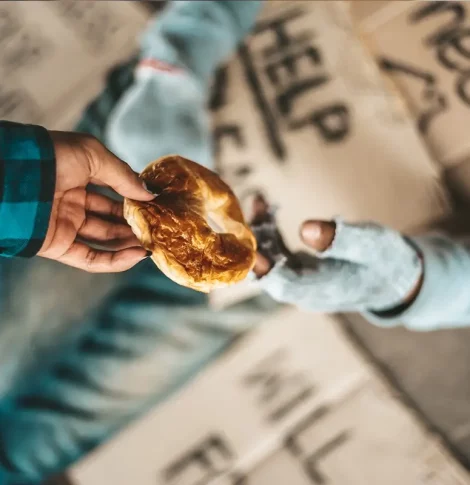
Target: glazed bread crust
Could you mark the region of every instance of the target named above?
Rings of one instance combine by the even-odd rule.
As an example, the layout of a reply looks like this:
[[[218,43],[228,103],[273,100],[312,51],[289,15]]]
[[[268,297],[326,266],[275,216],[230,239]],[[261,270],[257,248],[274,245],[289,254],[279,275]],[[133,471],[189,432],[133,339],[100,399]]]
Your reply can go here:
[[[163,273],[179,284],[206,293],[214,289],[230,285],[243,280],[254,266],[256,249],[256,240],[245,221],[238,201],[231,189],[212,171],[180,156],[170,155],[157,160],[146,167],[141,175],[150,190],[157,195],[153,201],[143,202],[125,199],[124,204],[124,216],[145,249],[152,251],[152,259]],[[217,231],[210,226],[217,226]]]

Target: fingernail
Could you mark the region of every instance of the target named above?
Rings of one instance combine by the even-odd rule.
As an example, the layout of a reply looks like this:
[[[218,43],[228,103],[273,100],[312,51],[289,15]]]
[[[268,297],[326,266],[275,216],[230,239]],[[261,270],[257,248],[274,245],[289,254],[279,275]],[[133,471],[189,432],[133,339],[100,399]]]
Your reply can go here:
[[[147,192],[155,197],[159,196],[161,192],[155,192],[154,190],[150,190],[147,185],[145,181],[142,182],[143,187]]]
[[[153,195],[156,195],[150,190],[149,190],[145,181],[143,181],[142,184],[143,188],[149,193]]]
[[[303,239],[312,242],[318,241],[322,235],[322,230],[320,224],[313,222],[309,223],[307,223],[302,227],[301,234]]]

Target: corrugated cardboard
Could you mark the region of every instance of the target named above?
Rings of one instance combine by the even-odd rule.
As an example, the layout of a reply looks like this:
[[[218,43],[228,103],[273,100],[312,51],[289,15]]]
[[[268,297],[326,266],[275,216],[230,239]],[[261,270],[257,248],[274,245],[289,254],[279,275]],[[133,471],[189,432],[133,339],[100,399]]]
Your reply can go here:
[[[404,231],[428,223],[446,213],[448,209],[447,197],[439,178],[439,171],[417,131],[401,98],[389,88],[370,53],[360,40],[350,14],[351,4],[344,2],[324,2],[290,1],[268,3],[256,30],[237,57],[219,77],[214,112],[218,159],[223,175],[243,201],[255,190],[261,190],[279,209],[280,227],[292,248],[299,248],[298,228],[303,220],[310,218],[330,218],[337,215],[353,220],[376,220]],[[254,286],[243,284],[215,292],[211,296],[212,305],[222,307],[255,291]],[[377,13],[370,6],[364,11]]]
[[[367,485],[374,483],[389,485],[470,484],[470,479],[433,437],[423,429],[410,412],[384,386],[368,364],[351,348],[331,317],[310,315],[287,309],[270,319],[212,366],[200,377],[171,400],[130,427],[115,439],[69,471],[69,477],[74,485],[129,484],[193,485],[274,484],[314,484]]]
[[[364,15],[362,2],[353,2],[352,7],[367,44],[381,65],[383,73],[392,77],[408,104],[411,112],[418,122],[426,141],[438,161],[445,166],[455,165],[468,155],[470,148],[470,140],[468,136],[467,121],[470,110],[470,50],[468,46],[468,28],[470,24],[470,2],[389,2],[371,15]]]
[[[0,2],[0,73],[2,81],[0,88],[0,117],[16,121],[43,124],[49,128],[70,129],[80,114],[83,107],[101,88],[105,72],[118,61],[124,59],[137,49],[136,37],[145,25],[148,17],[142,7],[132,2],[78,2],[71,0],[63,0],[59,2]]]
[[[382,73],[390,78],[407,104],[411,114],[421,127],[422,134],[435,157],[445,170],[444,175],[448,184],[456,195],[465,202],[470,201],[470,184],[468,174],[470,170],[470,161],[467,119],[470,112],[468,71],[470,58],[468,49],[465,45],[465,38],[469,24],[469,2],[380,2],[356,1],[351,4],[355,24],[372,54],[382,66]]]
[[[306,315],[286,308],[237,345],[189,386],[70,470],[69,479],[75,485],[127,484],[151,485],[279,484],[396,485],[470,485],[468,477],[442,446],[381,383],[380,378],[350,345],[330,317]],[[270,2],[254,35],[227,70],[219,73],[213,104],[219,160],[224,176],[245,202],[247,192],[260,187],[280,209],[281,225],[290,243],[298,246],[297,226],[305,217],[329,217],[339,212],[350,218],[373,218],[402,229],[420,225],[449,211],[447,195],[439,183],[438,172],[399,99],[385,88],[382,78],[353,31],[347,5],[336,2]],[[0,115],[8,118],[62,128],[71,127],[81,108],[99,88],[106,69],[136,48],[130,40],[144,25],[146,17],[138,5],[125,2],[59,2],[1,3],[0,18],[8,28],[1,29],[0,70],[4,76],[0,93]],[[279,61],[294,62],[286,67],[279,69]],[[286,41],[282,48],[275,42]]]
[[[306,218],[340,215],[352,219],[374,219],[401,229],[407,229],[440,217],[448,211],[447,195],[439,184],[438,173],[404,109],[387,89],[369,53],[363,48],[352,27],[347,4],[340,2],[269,2],[252,38],[218,80],[213,108],[215,122],[214,133],[221,172],[243,201],[255,188],[264,191],[271,202],[279,206],[280,225],[292,247],[299,247],[298,226]],[[67,0],[60,2],[1,3],[0,18],[9,27],[2,30],[2,86],[0,90],[0,116],[15,120],[41,123],[51,128],[72,127],[85,103],[101,88],[104,73],[109,67],[135,50],[135,37],[145,24],[147,16],[139,6],[130,2],[77,2]],[[252,286],[244,283],[238,287],[214,293],[211,298],[214,306],[220,307],[256,292]],[[276,30],[285,34],[286,44],[279,48]],[[292,72],[282,66],[283,62],[292,62]]]

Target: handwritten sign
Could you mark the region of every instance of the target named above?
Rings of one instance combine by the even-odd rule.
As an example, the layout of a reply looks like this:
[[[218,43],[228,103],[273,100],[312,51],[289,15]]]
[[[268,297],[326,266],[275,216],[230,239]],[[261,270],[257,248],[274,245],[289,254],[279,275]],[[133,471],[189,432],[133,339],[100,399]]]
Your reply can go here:
[[[304,28],[302,21],[307,13],[307,6],[298,3],[260,21],[255,28],[250,46],[243,46],[240,50],[239,56],[244,69],[247,82],[259,114],[263,121],[266,135],[276,158],[282,161],[288,155],[281,131],[294,132],[311,127],[324,143],[339,142],[348,135],[351,115],[345,102],[337,99],[324,99],[324,89],[333,79],[324,60],[324,52],[316,36],[315,27]]]
[[[330,317],[305,315],[287,308],[263,325],[176,396],[155,409],[69,471],[72,485],[130,484],[197,485],[331,484],[360,485],[366,483],[417,485],[470,485],[460,468],[391,395],[376,386],[376,376],[341,335]],[[254,190],[262,190],[270,201],[280,206],[281,225],[291,245],[298,245],[297,226],[306,217],[330,217],[338,213],[351,218],[372,218],[406,229],[444,214],[448,210],[447,197],[437,180],[437,171],[406,113],[398,108],[383,84],[379,72],[353,32],[346,5],[340,2],[269,2],[251,38],[242,46],[236,60],[218,72],[212,99],[215,146],[221,172],[246,204]],[[147,17],[136,2],[4,2],[0,4],[0,67],[0,110],[5,117],[20,121],[32,121],[63,129],[71,126],[84,105],[99,90],[105,70],[134,51],[136,34],[144,27]]]
[[[115,9],[108,6],[99,8],[91,2],[83,4],[78,3],[72,0],[61,0],[63,1],[52,4],[52,8],[54,8],[61,19],[77,33],[91,53],[99,53],[112,48],[113,37],[120,31],[125,30],[125,24],[115,13]]]
[[[113,440],[70,470],[69,477],[73,485],[99,485],[103,483],[153,485],[255,485],[295,483],[301,485],[359,485],[379,482],[385,485],[434,485],[439,484],[470,485],[469,478],[431,436],[415,420],[405,407],[388,392],[368,365],[351,347],[330,317],[304,314],[291,309],[285,309],[271,317],[236,348],[222,357],[194,382],[176,396],[132,425]]]
[[[166,484],[193,485],[208,483],[217,476],[229,469],[234,457],[232,452],[229,446],[223,437],[217,434],[210,434],[193,448],[174,461],[162,471],[162,482]],[[237,477],[231,481],[235,484],[241,478]]]
[[[275,422],[280,420],[284,417],[298,405],[313,394],[314,390],[314,386],[310,382],[309,375],[301,372],[289,369],[289,361],[286,369],[286,361],[289,357],[280,349],[262,360],[249,374],[244,377],[243,382],[245,387],[254,391],[257,393],[257,400],[259,407],[263,409],[267,420]]]
[[[0,91],[0,116],[14,121],[40,123],[52,128],[66,129],[71,128],[85,106],[100,89],[107,70],[117,62],[125,59],[135,51],[137,44],[137,36],[145,24],[147,16],[139,5],[126,2],[77,2],[66,0],[59,2],[2,2],[0,6],[0,74],[2,81]]]
[[[213,111],[215,150],[220,173],[235,191],[248,215],[253,192],[260,192],[279,209],[280,227],[292,249],[304,249],[298,237],[300,224],[308,218],[329,218],[340,215],[348,219],[376,220],[402,230],[420,226],[446,213],[448,209],[447,196],[438,179],[439,173],[403,104],[398,102],[398,97],[389,90],[375,61],[356,35],[347,4],[340,2],[268,2],[254,32],[240,50],[235,60],[218,72],[210,107]],[[252,284],[244,283],[211,294],[211,304],[220,308],[253,294],[256,290]]]
[[[470,35],[470,5],[466,2],[449,2],[395,3],[391,2],[382,9],[380,15],[365,19],[359,24],[366,36],[368,45],[378,60],[384,73],[390,76],[396,83],[407,102],[420,130],[439,162],[446,166],[451,166],[459,162],[470,151],[470,143],[466,127],[470,114],[470,50],[468,46],[468,39]]]

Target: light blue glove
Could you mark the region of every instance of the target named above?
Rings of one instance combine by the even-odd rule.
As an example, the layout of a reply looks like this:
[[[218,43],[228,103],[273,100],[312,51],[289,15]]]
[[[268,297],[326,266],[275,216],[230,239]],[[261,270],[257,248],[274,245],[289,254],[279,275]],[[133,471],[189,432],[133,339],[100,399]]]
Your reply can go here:
[[[206,105],[212,77],[219,65],[231,55],[253,25],[261,6],[261,1],[213,1],[180,1],[171,3],[169,8],[151,24],[142,39],[141,62],[137,68],[134,83],[121,99],[111,114],[105,134],[105,143],[118,155],[139,172],[150,162],[161,156],[177,153],[210,168],[214,168],[210,124]]]
[[[281,255],[272,255],[271,260],[277,261],[269,272],[259,280],[259,285],[272,297],[277,301],[294,305],[305,310],[319,312],[374,311],[387,311],[401,305],[418,285],[423,272],[421,259],[415,247],[398,232],[373,223],[357,224],[348,224],[336,219],[336,229],[333,241],[328,241],[325,251],[316,251],[315,256],[303,256],[297,255],[297,259],[302,261],[300,268],[291,269],[290,257]],[[304,241],[312,248],[318,248],[324,237],[323,231],[328,228],[327,224],[312,221],[305,224],[302,233]]]

